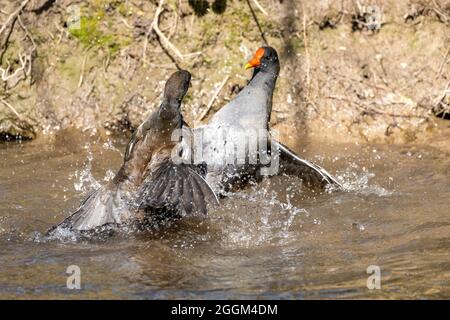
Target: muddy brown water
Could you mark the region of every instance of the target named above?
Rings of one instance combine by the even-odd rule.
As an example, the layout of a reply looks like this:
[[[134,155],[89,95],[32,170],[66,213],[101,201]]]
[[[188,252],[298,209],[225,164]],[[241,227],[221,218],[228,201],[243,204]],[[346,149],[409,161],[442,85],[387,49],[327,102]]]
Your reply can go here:
[[[349,192],[316,194],[302,191],[300,181],[292,177],[273,178],[233,194],[222,200],[222,207],[203,219],[181,221],[167,229],[139,234],[120,234],[98,239],[73,241],[69,239],[48,241],[41,234],[69,214],[91,189],[109,179],[120,164],[125,141],[115,140],[105,142],[81,140],[56,146],[37,141],[24,143],[0,143],[0,298],[150,298],[272,298],[276,299],[345,298],[450,298],[450,160],[447,154],[426,146],[395,146],[346,144],[332,145],[310,142],[296,148],[299,153],[325,167],[344,183]],[[69,265],[78,265],[81,271],[81,290],[69,290],[66,285]],[[381,288],[371,290],[367,288],[368,266],[378,266],[381,271]]]

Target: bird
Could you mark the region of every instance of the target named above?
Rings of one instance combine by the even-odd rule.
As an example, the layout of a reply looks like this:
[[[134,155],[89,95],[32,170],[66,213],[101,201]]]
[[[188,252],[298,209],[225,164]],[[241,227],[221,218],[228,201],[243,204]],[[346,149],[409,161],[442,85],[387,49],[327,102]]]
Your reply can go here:
[[[277,52],[273,47],[265,46],[259,48],[245,66],[246,69],[253,68],[253,75],[247,85],[238,93],[236,97],[214,114],[206,125],[192,129],[194,141],[191,147],[192,153],[197,155],[197,160],[193,157],[196,164],[203,163],[207,168],[206,179],[216,193],[223,194],[229,190],[246,184],[248,180],[261,177],[262,170],[266,170],[263,175],[278,175],[285,174],[298,176],[310,187],[326,188],[328,186],[333,186],[337,189],[342,189],[342,185],[330,174],[323,168],[302,158],[272,136],[269,130],[269,125],[272,108],[273,94],[280,69],[280,64]],[[276,170],[267,170],[268,163],[263,163],[262,149],[270,160],[277,163]]]
[[[179,141],[172,138],[174,131],[181,129],[183,123],[183,119],[180,108],[182,100],[189,88],[191,75],[188,71],[181,70],[172,74],[165,84],[163,101],[157,110],[149,115],[134,132],[126,148],[123,163],[117,173],[112,180],[89,195],[75,212],[59,224],[50,229],[46,234],[52,234],[59,228],[69,229],[75,231],[92,231],[108,225],[121,225],[131,222],[145,223],[149,217],[167,214],[180,217],[197,214],[207,214],[208,204],[218,204],[217,197],[202,176],[196,166],[174,161],[173,153]]]

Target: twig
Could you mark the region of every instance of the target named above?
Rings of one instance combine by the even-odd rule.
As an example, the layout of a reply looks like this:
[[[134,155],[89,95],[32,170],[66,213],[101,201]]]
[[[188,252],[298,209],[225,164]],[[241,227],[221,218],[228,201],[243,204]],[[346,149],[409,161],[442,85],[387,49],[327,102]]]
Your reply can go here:
[[[159,28],[159,19],[160,15],[163,11],[164,0],[160,0],[159,4],[155,13],[154,18],[150,27],[146,34],[144,43],[143,58],[144,64],[145,62],[146,53],[148,42],[148,37],[153,30],[156,33],[161,42],[161,45],[171,50],[180,60],[184,60],[184,58],[201,54],[201,52],[197,52],[185,55],[181,53],[177,47],[170,42],[170,41]]]
[[[176,32],[178,25],[178,17],[179,17],[177,13],[177,12],[174,11],[174,20],[173,18],[174,22],[173,21],[172,25],[170,29],[170,32],[168,36],[169,41]]]
[[[66,30],[62,28],[55,22],[54,23],[54,24],[56,28],[56,29],[61,32],[60,33],[57,43],[59,45],[61,42],[64,34],[65,35],[69,35],[69,32]]]
[[[10,28],[9,31],[6,36],[4,42],[0,45],[4,48],[3,49],[0,54],[0,63],[4,62],[3,61],[4,56],[8,48],[8,43],[11,36],[14,30],[15,24],[15,23],[17,20],[18,19],[14,19],[10,24]]]
[[[438,96],[435,103],[433,104],[437,105],[444,100],[448,93],[449,95],[450,93],[450,80],[445,86],[443,91],[441,95]]]
[[[80,97],[80,100],[81,98],[83,102],[87,103],[90,96],[94,90],[95,88],[95,77],[92,82],[89,90],[88,90],[84,96]]]
[[[192,15],[189,23],[190,25],[189,24],[189,29],[188,33],[189,39],[192,35],[192,33],[194,29],[193,27],[194,23],[195,15]]]
[[[177,56],[182,60],[187,56],[195,55],[196,53],[191,54],[187,55],[183,55],[178,49],[175,45],[172,44],[169,40],[159,28],[158,24],[159,22],[159,16],[162,11],[162,9],[158,10],[157,11],[157,15],[155,15],[155,18],[152,24],[152,28],[161,40],[165,43],[168,48],[172,50],[175,54]],[[164,0],[160,0],[160,8],[164,2]]]
[[[143,62],[145,65],[146,59],[146,54],[148,43],[148,38],[151,33],[153,30],[155,24],[156,23],[154,22],[159,20],[159,15],[162,13],[163,9],[164,0],[160,0],[159,4],[156,11],[152,22],[146,34],[145,35],[143,53]]]
[[[354,0],[353,3],[354,6],[358,13],[358,14],[362,13],[362,6],[359,1],[360,0]]]
[[[450,20],[450,16],[446,14],[442,8],[440,6],[435,0],[432,0],[433,4],[434,4],[434,8],[432,8],[433,12],[434,10],[435,12],[440,20],[442,21],[440,22],[448,22],[446,21]]]
[[[121,18],[121,20],[128,29],[133,29],[133,27],[123,18]]]
[[[104,69],[104,73],[106,76],[106,74],[108,70],[108,68],[110,64],[111,55],[109,52],[105,60],[104,61],[103,65]]]
[[[253,0],[254,3],[257,7],[264,15],[268,16],[268,14],[266,10],[261,6],[257,0]]]
[[[307,92],[307,97],[311,96],[310,95],[311,88],[310,71],[310,63],[308,45],[307,38],[306,17],[306,13],[304,4],[302,2],[303,18],[303,37],[305,50],[306,68],[306,72]]]
[[[381,58],[377,59],[380,65],[380,67],[382,71],[383,75],[382,74],[381,79],[386,86],[390,88],[389,83],[386,78],[387,78],[387,72],[384,66],[384,62],[383,64],[384,59],[383,57],[379,57]],[[374,71],[373,73],[375,73]]]
[[[306,94],[306,99],[310,106],[311,105],[316,112],[316,113],[320,114],[320,113],[317,107],[310,97],[311,93],[311,89],[310,66],[310,59],[308,46],[307,35],[306,12],[304,4],[302,2],[303,20],[303,38],[305,50],[306,70],[306,83],[307,87]]]
[[[202,121],[204,119],[211,109],[213,105],[219,94],[223,88],[230,77],[230,75],[227,75],[222,82],[210,100],[206,108],[203,112],[198,119],[198,121]]]
[[[31,0],[26,0],[22,2],[16,11],[15,11],[11,14],[10,15],[0,29],[0,34],[2,34],[6,28],[11,22],[12,21],[16,19],[17,17],[29,2]]]
[[[33,46],[32,51],[32,52],[36,50],[37,47],[33,37],[31,35],[26,27],[23,23],[19,15],[18,17],[17,15],[17,19],[21,28],[23,29],[26,35],[30,40]]]
[[[253,18],[256,23],[258,28],[260,32],[261,37],[266,46],[267,44],[268,46],[268,42],[261,27],[258,19],[253,9],[253,8],[250,3],[249,0],[246,0],[248,6],[251,12]]]
[[[52,34],[54,33],[51,33],[47,28],[46,31],[49,35],[52,41],[53,40],[55,39],[55,36]]]
[[[85,56],[82,63],[82,67],[80,76],[78,86],[79,89],[82,86],[84,78],[84,73],[87,57],[88,56]]]
[[[444,66],[447,64],[447,58],[449,57],[450,53],[450,48],[449,48],[446,53],[442,62],[440,66],[437,74],[435,79],[438,79],[441,75],[443,71]]]
[[[174,65],[175,65],[176,69],[181,70],[181,68],[174,56],[171,53],[162,43],[160,38],[158,37],[157,36],[157,41],[160,46],[162,50],[167,56]],[[144,62],[145,64],[145,61]]]
[[[9,73],[11,66],[7,60],[7,69],[0,68],[1,78],[2,81],[7,82],[10,89],[14,87],[18,84],[20,80],[25,79],[31,73],[32,55],[37,47],[35,42],[33,38],[26,27],[23,23],[20,17],[20,13],[28,2],[29,1],[24,1],[20,7],[11,15],[9,20],[3,26],[1,31],[5,30],[7,24],[11,23],[12,27],[4,45],[6,51],[9,36],[12,32],[13,27],[16,21],[17,21],[25,33],[27,38],[31,41],[33,47],[30,54],[26,54],[19,53],[19,59],[21,66],[14,71],[14,73],[10,74]],[[11,85],[8,81],[15,78],[15,82]],[[23,78],[18,76],[23,72]],[[0,59],[2,59],[4,50],[1,55]]]
[[[0,102],[10,109],[16,116],[19,120],[22,120],[22,117],[21,116],[14,107],[5,100],[4,101],[4,97],[1,97],[0,100]]]
[[[317,114],[320,114],[320,112],[317,106],[312,100],[309,96],[306,96],[307,103],[315,110]]]
[[[31,58],[29,55],[23,54],[25,55],[19,54],[19,58],[21,65],[21,67],[16,69],[14,73],[13,74],[9,74],[10,66],[9,62],[7,62],[8,65],[6,69],[4,69],[0,67],[1,79],[1,80],[5,82],[18,76],[20,72],[24,72],[25,77],[28,75],[31,69],[31,62],[30,63],[28,70],[25,70],[27,63],[29,60],[31,61]],[[20,79],[19,78],[16,82],[17,85],[17,83]]]

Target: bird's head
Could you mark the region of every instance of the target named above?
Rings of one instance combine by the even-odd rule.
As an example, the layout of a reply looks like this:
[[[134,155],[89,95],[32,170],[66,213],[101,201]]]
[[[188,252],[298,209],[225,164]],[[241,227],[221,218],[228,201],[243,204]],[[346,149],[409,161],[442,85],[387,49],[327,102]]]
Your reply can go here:
[[[176,103],[180,103],[188,90],[190,85],[191,75],[188,71],[184,70],[179,70],[172,74],[166,83],[164,91],[164,95],[168,101]]]
[[[257,70],[263,70],[268,69],[274,66],[279,70],[279,61],[277,52],[274,48],[267,46],[258,49],[255,53],[252,59],[248,61],[249,62],[245,65],[245,69],[254,68]]]

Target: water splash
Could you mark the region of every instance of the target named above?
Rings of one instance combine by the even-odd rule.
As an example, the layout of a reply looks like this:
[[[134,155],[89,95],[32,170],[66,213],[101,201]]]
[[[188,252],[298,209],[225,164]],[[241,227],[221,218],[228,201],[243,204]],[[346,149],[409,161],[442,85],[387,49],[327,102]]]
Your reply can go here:
[[[80,192],[85,193],[94,189],[97,189],[101,187],[101,185],[95,178],[92,173],[92,167],[93,155],[89,145],[84,146],[87,150],[87,161],[85,165],[82,169],[76,171],[69,177],[75,179],[74,184],[74,189]]]
[[[114,151],[120,154],[121,157],[123,157],[123,153],[119,149],[115,147],[112,141],[113,140],[109,140],[102,145],[105,150],[109,150]]]
[[[93,176],[92,171],[92,167],[93,155],[90,144],[86,144],[84,147],[87,151],[87,161],[85,165],[82,169],[74,171],[76,172],[70,175],[70,178],[75,180],[74,183],[74,190],[84,193],[101,187],[101,183]],[[107,169],[103,178],[103,182],[108,182],[112,180],[115,176],[115,172],[111,169]],[[122,153],[113,145],[111,139],[102,145],[103,149],[115,151],[122,155]]]
[[[104,176],[103,181],[108,182],[112,180],[115,176],[114,170],[113,172],[111,169],[107,169],[105,173],[105,178]]]
[[[265,187],[253,186],[248,192],[242,191],[227,194],[228,199],[224,206],[225,210],[220,212],[220,220],[224,219],[228,222],[220,224],[224,226],[223,233],[223,245],[236,248],[236,246],[246,248],[253,247],[265,244],[285,244],[297,239],[296,232],[292,231],[292,225],[302,223],[296,218],[300,216],[309,217],[308,211],[302,208],[297,207],[291,203],[291,193],[287,192],[285,200],[280,200],[276,192]]]
[[[346,171],[338,175],[337,178],[343,185],[346,191],[354,192],[362,194],[367,195],[373,194],[382,197],[391,195],[395,192],[386,189],[382,187],[375,184],[371,184],[370,180],[375,177],[375,174],[370,172],[363,166],[362,170],[355,164],[351,164],[349,168],[346,169]]]

